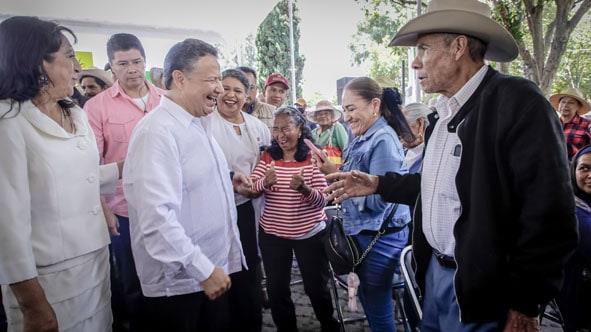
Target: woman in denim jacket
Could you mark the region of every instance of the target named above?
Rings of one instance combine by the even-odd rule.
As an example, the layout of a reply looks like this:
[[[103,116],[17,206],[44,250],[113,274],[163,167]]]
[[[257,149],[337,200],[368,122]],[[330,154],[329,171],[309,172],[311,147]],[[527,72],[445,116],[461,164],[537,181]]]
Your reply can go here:
[[[408,206],[387,203],[378,194],[369,196],[347,199],[342,204],[345,231],[350,235],[354,235],[362,251],[366,249],[377,233],[385,219],[390,218],[385,231],[357,269],[360,281],[359,296],[370,326],[373,331],[395,331],[393,312],[392,287],[393,276],[398,267],[398,263],[401,252],[407,242],[409,232],[407,225],[411,219]],[[414,141],[412,134],[399,107],[401,101],[398,93],[391,89],[382,89],[373,79],[362,77],[350,81],[343,91],[343,106],[345,117],[356,137],[345,151],[342,171],[358,170],[375,175],[382,175],[388,172],[406,173],[403,168],[404,152],[398,136]],[[316,158],[317,163],[326,174],[336,171],[335,167]]]

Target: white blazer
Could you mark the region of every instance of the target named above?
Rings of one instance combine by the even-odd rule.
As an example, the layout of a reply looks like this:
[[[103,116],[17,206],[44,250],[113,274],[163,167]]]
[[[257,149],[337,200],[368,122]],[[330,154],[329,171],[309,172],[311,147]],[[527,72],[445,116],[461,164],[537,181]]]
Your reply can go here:
[[[99,169],[99,157],[94,136],[83,110],[77,107],[71,110],[76,130],[76,134],[69,134],[54,121],[44,114],[28,100],[19,107],[16,102],[11,109],[10,101],[1,99],[0,104],[0,132],[0,284],[9,284],[37,277],[37,267],[47,267],[88,253],[106,246],[110,241],[100,203],[101,181],[113,189],[119,174],[115,163]]]

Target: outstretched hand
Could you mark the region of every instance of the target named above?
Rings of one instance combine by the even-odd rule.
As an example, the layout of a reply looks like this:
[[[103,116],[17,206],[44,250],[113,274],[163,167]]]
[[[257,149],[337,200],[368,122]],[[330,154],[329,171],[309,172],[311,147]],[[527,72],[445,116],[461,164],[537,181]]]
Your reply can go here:
[[[376,192],[378,185],[379,177],[358,171],[353,171],[349,172],[339,172],[327,175],[326,180],[333,183],[325,189],[325,193],[329,194],[327,200],[334,200],[334,202],[338,204],[347,199],[352,197],[365,196],[373,194]]]
[[[232,184],[235,192],[244,196],[248,198],[254,198],[260,195],[253,189],[253,183],[250,177],[246,175],[236,171],[232,179]]]

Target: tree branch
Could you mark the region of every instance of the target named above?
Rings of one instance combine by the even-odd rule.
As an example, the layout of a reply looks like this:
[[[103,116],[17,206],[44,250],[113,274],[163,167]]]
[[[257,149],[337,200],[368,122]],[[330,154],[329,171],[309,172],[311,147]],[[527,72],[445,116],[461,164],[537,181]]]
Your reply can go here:
[[[573,16],[568,22],[569,28],[572,31],[577,25],[580,21],[584,15],[591,7],[591,0],[583,0],[580,4],[579,8],[577,10]]]

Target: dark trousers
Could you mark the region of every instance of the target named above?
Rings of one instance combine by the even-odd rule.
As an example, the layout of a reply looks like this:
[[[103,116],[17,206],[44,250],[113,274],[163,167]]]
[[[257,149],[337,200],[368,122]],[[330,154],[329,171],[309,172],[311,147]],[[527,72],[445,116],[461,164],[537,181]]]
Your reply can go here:
[[[227,302],[227,296],[223,295],[219,298],[213,301],[209,300],[203,291],[195,293],[165,297],[144,297],[144,305],[146,312],[145,319],[147,323],[146,331],[151,332],[161,332],[165,331],[184,332],[209,332],[228,331]]]
[[[262,300],[261,287],[260,260],[258,251],[255,216],[252,204],[250,201],[241,205],[237,206],[237,219],[239,232],[243,250],[248,268],[230,275],[232,284],[228,293],[228,297],[231,326],[231,331],[242,331],[257,332],[262,330]]]
[[[273,320],[279,332],[286,331],[297,331],[297,324],[294,304],[291,298],[290,284],[292,261],[294,252],[301,272],[305,291],[311,301],[316,317],[320,321],[323,331],[339,331],[339,326],[333,315],[333,305],[327,283],[329,278],[328,263],[321,240],[324,232],[318,234],[310,238],[302,240],[290,240],[267,234],[261,229],[259,233],[259,239],[263,262],[267,278],[267,288],[269,296]]]
[[[109,245],[111,272],[111,283],[113,322],[113,331],[117,332],[124,331],[144,331],[145,329],[141,315],[143,297],[132,254],[130,241],[129,218],[120,216],[117,216],[120,236],[111,236],[111,244]]]

